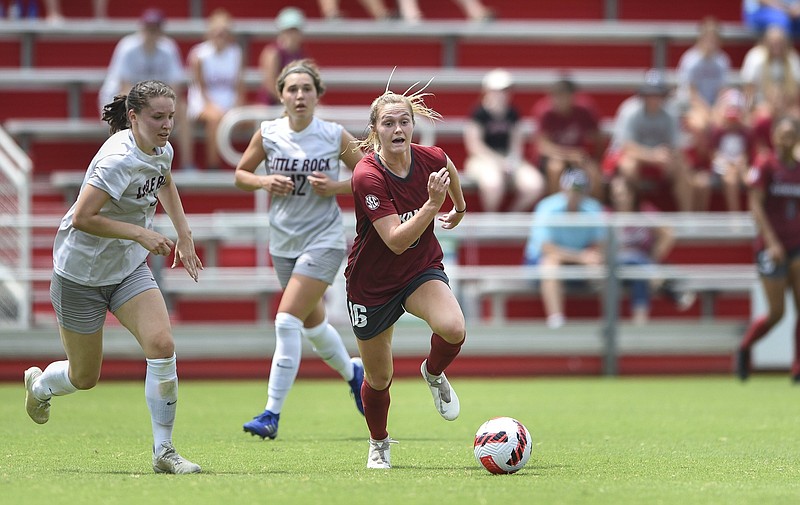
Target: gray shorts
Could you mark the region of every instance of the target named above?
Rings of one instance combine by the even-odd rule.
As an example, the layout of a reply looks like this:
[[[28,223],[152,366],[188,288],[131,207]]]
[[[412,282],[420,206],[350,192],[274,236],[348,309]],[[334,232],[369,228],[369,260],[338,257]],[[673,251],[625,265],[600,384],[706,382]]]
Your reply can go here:
[[[303,252],[298,258],[288,258],[276,256],[272,256],[273,266],[281,286],[285,289],[292,274],[298,274],[322,281],[329,285],[333,284],[337,274],[347,253],[347,250],[335,249],[313,249]]]
[[[103,327],[108,311],[115,312],[125,303],[137,295],[150,289],[159,289],[152,273],[146,263],[142,263],[139,267],[121,282],[117,284],[102,286],[86,286],[79,284],[60,276],[54,272],[51,279],[50,290],[51,301],[56,313],[58,324],[65,329],[82,334],[93,334]]]

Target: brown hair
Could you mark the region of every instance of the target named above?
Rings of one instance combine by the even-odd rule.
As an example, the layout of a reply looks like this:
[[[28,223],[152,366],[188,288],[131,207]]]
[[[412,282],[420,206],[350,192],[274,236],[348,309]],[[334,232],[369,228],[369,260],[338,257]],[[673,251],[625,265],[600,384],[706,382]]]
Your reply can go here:
[[[173,89],[164,82],[153,80],[139,82],[134,85],[127,95],[121,94],[114,97],[113,101],[103,107],[102,119],[110,125],[110,134],[129,128],[130,124],[127,112],[131,110],[138,113],[145,107],[149,105],[150,99],[157,97],[164,96],[175,101],[176,95]]]
[[[282,69],[276,81],[276,86],[279,97],[284,89],[286,79],[290,74],[297,73],[305,73],[311,77],[317,92],[318,97],[322,96],[326,89],[321,77],[319,70],[313,59],[308,59],[296,60],[291,62]]]

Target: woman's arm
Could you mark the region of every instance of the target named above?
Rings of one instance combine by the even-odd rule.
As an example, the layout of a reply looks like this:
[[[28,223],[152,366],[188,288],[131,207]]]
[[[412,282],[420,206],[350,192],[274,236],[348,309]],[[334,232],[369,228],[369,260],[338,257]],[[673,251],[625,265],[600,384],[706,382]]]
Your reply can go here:
[[[393,214],[374,220],[373,226],[386,245],[397,255],[401,254],[417,241],[433,220],[444,202],[450,183],[448,167],[444,167],[437,172],[432,172],[429,177],[427,185],[429,197],[416,214],[405,222],[401,222],[399,215]]]
[[[158,191],[158,198],[171,221],[177,233],[177,240],[172,268],[182,263],[189,274],[194,280],[198,281],[198,269],[203,269],[202,263],[196,252],[191,232],[177,188],[172,178],[171,174],[167,174],[165,185]]]
[[[169,255],[174,244],[170,239],[156,232],[134,224],[114,220],[101,215],[100,210],[111,198],[107,192],[88,184],[83,187],[77,200],[75,212],[72,218],[73,227],[86,233],[107,238],[115,238],[135,241],[140,244],[151,253],[165,256]]]
[[[236,187],[248,191],[255,191],[263,188],[272,194],[284,196],[290,193],[293,189],[294,185],[291,178],[280,174],[262,175],[256,175],[254,172],[262,161],[265,161],[266,157],[262,144],[262,139],[260,130],[256,130],[252,137],[250,142],[237,165],[235,172],[235,183]]]

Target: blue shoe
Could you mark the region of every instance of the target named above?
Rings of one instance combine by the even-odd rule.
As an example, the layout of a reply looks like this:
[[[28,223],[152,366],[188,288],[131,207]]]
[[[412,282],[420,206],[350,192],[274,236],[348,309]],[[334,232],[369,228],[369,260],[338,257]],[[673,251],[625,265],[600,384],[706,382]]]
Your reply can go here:
[[[351,396],[353,396],[357,408],[362,415],[364,415],[364,410],[361,395],[361,389],[364,378],[364,369],[362,361],[360,358],[351,358],[351,362],[353,365],[354,377],[349,382],[351,389]]]
[[[250,433],[255,436],[259,436],[263,439],[275,439],[278,431],[278,425],[280,414],[275,414],[270,411],[266,410],[264,412],[243,425],[244,431]]]

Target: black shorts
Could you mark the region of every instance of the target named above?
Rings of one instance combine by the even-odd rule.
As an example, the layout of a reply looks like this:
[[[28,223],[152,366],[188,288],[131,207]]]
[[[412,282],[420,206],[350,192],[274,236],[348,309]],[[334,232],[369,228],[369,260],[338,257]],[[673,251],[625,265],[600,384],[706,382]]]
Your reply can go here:
[[[406,299],[420,286],[424,283],[431,280],[439,280],[449,285],[449,279],[443,270],[432,268],[424,271],[417,276],[406,286],[385,303],[381,305],[369,307],[352,302],[348,297],[348,314],[356,337],[361,340],[369,340],[394,325],[405,312],[404,304]]]
[[[762,277],[773,278],[785,278],[788,274],[788,264],[800,257],[800,249],[794,249],[786,252],[786,261],[781,263],[774,262],[766,253],[766,249],[757,252],[755,260],[758,272]]]

